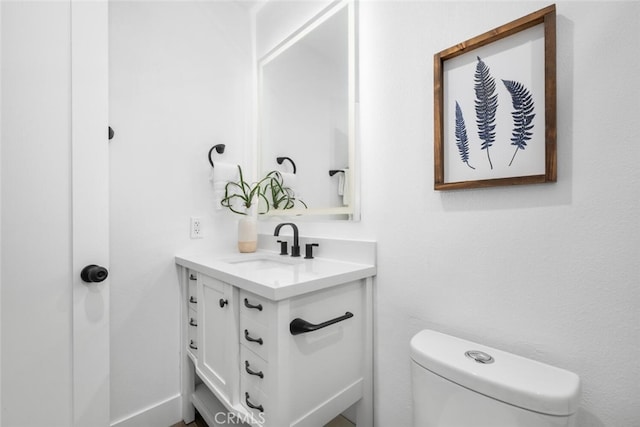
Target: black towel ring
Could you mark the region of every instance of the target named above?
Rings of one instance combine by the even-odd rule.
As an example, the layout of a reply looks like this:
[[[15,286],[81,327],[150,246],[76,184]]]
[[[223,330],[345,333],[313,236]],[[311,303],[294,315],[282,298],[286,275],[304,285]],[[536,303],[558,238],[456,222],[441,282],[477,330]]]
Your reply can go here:
[[[225,148],[225,144],[219,144],[215,145],[209,150],[208,155],[209,162],[211,165],[211,167],[214,167],[214,164],[211,157],[213,151],[215,148],[215,151],[219,154],[225,153],[224,152]]]
[[[289,160],[287,161],[291,162],[293,169],[293,174],[296,174],[297,170],[296,166],[294,162],[291,158],[287,157],[277,157],[277,159],[276,159],[278,164],[282,164],[284,160]]]

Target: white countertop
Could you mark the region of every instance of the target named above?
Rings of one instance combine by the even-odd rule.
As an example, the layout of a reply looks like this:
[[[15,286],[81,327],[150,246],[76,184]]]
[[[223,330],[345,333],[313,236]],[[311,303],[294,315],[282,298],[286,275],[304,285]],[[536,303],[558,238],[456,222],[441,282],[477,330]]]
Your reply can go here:
[[[259,250],[255,253],[243,254],[236,252],[230,252],[226,254],[214,253],[205,253],[175,257],[176,263],[181,266],[192,269],[266,298],[276,301],[323,289],[376,275],[376,268],[374,264],[364,264],[319,257],[308,259],[301,257],[280,256],[277,252]]]

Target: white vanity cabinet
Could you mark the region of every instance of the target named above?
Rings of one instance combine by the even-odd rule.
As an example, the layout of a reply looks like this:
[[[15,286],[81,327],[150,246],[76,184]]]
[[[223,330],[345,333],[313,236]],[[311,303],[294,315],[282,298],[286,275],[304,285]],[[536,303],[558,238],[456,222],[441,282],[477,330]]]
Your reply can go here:
[[[192,421],[193,403],[212,427],[225,418],[221,411],[231,414],[248,425],[260,427],[321,427],[354,404],[358,427],[373,426],[372,393],[372,288],[375,266],[334,262],[341,270],[324,276],[323,261],[300,261],[295,268],[295,282],[289,283],[280,276],[275,282],[269,280],[269,272],[263,270],[252,278],[249,267],[232,269],[213,261],[205,262],[195,257],[181,257],[176,259],[183,273],[185,305],[183,388],[183,416],[186,422]],[[191,348],[192,340],[191,278],[195,271],[196,277],[197,312],[196,350]],[[199,397],[207,393],[211,395],[207,400]],[[287,275],[284,269],[277,274]],[[269,290],[264,283],[273,285]]]

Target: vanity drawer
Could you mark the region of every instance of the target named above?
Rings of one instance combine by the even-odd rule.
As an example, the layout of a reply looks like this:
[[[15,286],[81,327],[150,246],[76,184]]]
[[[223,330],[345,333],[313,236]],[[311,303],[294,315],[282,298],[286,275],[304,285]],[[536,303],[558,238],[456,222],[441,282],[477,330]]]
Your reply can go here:
[[[240,293],[240,313],[258,323],[262,323],[268,326],[268,322],[272,309],[272,303],[266,299],[252,293],[241,290]]]
[[[267,326],[261,323],[254,321],[252,318],[242,315],[240,317],[240,341],[244,346],[252,351],[266,361],[268,360],[268,337],[267,339],[268,330]]]
[[[187,351],[191,353],[196,359],[198,355],[198,345],[197,338],[189,338],[187,344]]]
[[[188,337],[191,341],[191,339],[196,340],[197,338],[197,314],[195,310],[191,309],[189,310],[188,325]]]
[[[246,381],[244,375],[241,380],[240,397],[242,404],[252,416],[254,421],[263,424],[268,418],[269,408],[270,408],[268,399],[266,394],[252,384]]]
[[[241,376],[245,378],[241,379],[245,384],[253,386],[266,394],[268,393],[268,385],[270,373],[268,371],[268,363],[244,346],[240,346],[240,366]]]

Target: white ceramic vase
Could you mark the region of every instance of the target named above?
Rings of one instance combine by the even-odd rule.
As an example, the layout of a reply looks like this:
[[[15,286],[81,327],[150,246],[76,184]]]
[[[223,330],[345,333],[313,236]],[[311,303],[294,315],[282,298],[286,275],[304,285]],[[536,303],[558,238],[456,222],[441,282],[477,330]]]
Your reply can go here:
[[[243,215],[238,222],[238,250],[242,253],[251,253],[256,251],[257,247],[257,211],[253,206],[247,210],[247,215]]]

